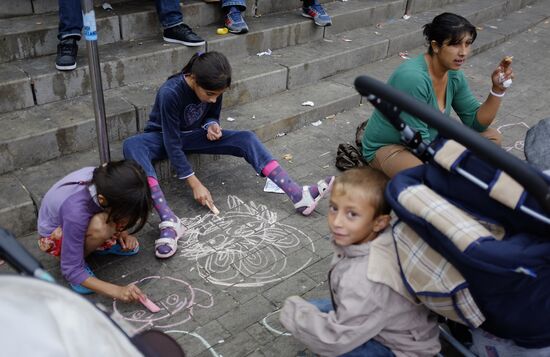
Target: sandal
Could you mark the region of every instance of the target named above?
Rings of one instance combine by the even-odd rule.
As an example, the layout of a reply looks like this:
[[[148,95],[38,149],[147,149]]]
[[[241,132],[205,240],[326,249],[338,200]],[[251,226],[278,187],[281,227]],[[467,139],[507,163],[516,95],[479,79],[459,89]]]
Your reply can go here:
[[[159,229],[163,229],[168,228],[172,229],[177,233],[175,238],[166,237],[155,240],[155,253],[156,257],[161,258],[168,258],[175,254],[177,247],[177,241],[185,234],[186,228],[183,224],[178,217],[177,222],[167,221],[162,221],[159,225]],[[163,245],[167,245],[170,247],[170,251],[167,253],[163,253],[159,252],[158,248]]]
[[[324,180],[320,180],[317,184],[319,194],[314,198],[312,196],[309,190],[309,186],[304,186],[301,200],[294,204],[295,209],[305,216],[309,215],[313,212],[316,207],[318,203],[332,188],[335,178],[336,177],[332,176],[328,183]],[[300,210],[303,209],[303,211]]]
[[[132,250],[123,250],[121,245],[117,242],[116,244],[107,249],[97,250],[93,252],[96,256],[97,255],[101,256],[108,255],[131,256],[137,254],[139,251],[139,245],[138,245]]]
[[[92,294],[95,292],[90,289],[85,287],[80,284],[75,284],[69,283],[70,286],[72,290],[79,294],[86,295]],[[88,273],[90,277],[95,277],[95,275],[88,265],[86,265],[85,268],[86,272]]]

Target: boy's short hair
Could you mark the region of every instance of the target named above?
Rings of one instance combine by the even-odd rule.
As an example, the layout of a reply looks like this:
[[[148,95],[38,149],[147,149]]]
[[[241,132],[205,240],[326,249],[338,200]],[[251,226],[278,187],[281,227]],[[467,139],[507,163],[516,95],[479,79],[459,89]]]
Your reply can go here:
[[[358,188],[362,190],[367,198],[375,209],[375,217],[381,215],[390,213],[391,209],[384,196],[384,192],[389,179],[386,175],[379,171],[366,166],[365,167],[355,168],[346,171],[341,175],[336,177],[333,190],[342,190],[345,192],[347,188]]]

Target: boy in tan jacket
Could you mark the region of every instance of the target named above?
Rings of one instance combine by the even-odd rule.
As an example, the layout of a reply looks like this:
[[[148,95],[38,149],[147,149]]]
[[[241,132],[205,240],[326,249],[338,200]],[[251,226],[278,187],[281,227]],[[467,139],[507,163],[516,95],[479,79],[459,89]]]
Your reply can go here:
[[[304,343],[314,352],[323,356],[435,356],[440,349],[436,319],[425,306],[414,303],[404,287],[396,290],[387,285],[370,280],[367,276],[372,241],[385,231],[389,234],[390,208],[383,197],[387,179],[383,174],[367,167],[347,171],[336,179],[331,195],[328,222],[335,252],[329,274],[331,299],[308,302],[297,296],[288,297],[281,311],[280,321],[296,338]],[[392,275],[400,269],[394,261]]]

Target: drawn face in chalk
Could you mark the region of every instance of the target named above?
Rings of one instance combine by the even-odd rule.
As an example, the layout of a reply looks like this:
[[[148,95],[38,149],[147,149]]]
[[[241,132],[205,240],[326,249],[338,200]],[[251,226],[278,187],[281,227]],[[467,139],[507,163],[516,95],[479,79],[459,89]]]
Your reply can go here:
[[[180,325],[190,320],[196,307],[208,308],[213,305],[213,299],[211,294],[201,289],[194,288],[188,283],[180,279],[169,277],[152,276],[144,278],[138,281],[134,282],[161,310],[155,314],[151,312],[139,303],[130,304],[113,301],[113,310],[121,314],[124,319],[143,328],[151,327],[164,328]]]
[[[197,261],[197,269],[201,277],[212,283],[226,286],[247,287],[259,286],[284,279],[307,266],[313,257],[315,249],[312,239],[298,229],[277,221],[277,214],[263,205],[258,205],[253,202],[247,204],[235,196],[228,196],[227,202],[229,209],[221,209],[222,214],[216,216],[209,214],[189,219],[184,219],[184,223],[188,228],[185,239],[180,240],[180,256]],[[300,254],[291,253],[304,247]]]

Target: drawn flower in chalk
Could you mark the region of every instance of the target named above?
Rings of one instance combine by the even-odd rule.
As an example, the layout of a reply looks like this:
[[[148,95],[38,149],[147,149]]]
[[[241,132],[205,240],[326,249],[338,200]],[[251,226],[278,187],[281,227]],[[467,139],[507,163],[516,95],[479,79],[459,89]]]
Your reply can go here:
[[[123,303],[113,300],[113,310],[121,315],[126,320],[137,326],[138,330],[155,327],[158,328],[169,328],[183,324],[191,319],[194,313],[195,307],[205,308],[209,308],[213,306],[213,299],[210,293],[202,289],[194,288],[188,283],[182,280],[171,277],[151,276],[134,282],[161,310],[156,313],[152,313],[142,305],[138,303],[131,304]]]
[[[217,216],[211,214],[183,220],[188,229],[184,238],[179,241],[181,256],[197,261],[197,269],[201,277],[215,284],[227,286],[246,287],[260,286],[287,278],[306,267],[312,259],[315,248],[311,239],[301,231],[291,226],[278,222],[276,212],[272,212],[264,205],[258,205],[251,201],[247,204],[235,196],[228,196],[227,202],[229,210],[222,210],[223,213]],[[290,253],[303,247],[308,247],[299,255]]]

